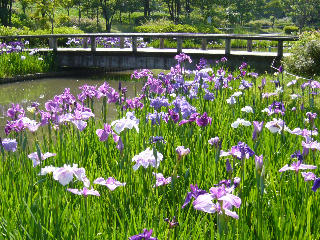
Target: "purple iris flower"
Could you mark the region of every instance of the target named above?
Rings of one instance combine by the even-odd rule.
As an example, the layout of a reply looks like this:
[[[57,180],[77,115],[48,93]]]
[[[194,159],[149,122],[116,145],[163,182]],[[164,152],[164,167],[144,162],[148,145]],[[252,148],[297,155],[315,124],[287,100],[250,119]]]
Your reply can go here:
[[[254,72],[250,72],[249,74],[248,72],[248,76],[250,76],[254,78],[258,78],[259,74]]]
[[[207,60],[204,58],[202,58],[198,61],[200,62],[196,65],[196,69],[199,70],[200,70],[206,67],[208,64]]]
[[[213,101],[215,98],[214,93],[209,92],[211,91],[205,90],[205,94],[203,98],[208,101]]]
[[[295,158],[300,161],[302,162],[303,160],[303,156],[300,151],[300,150],[296,151],[291,155],[291,158]]]
[[[49,153],[49,152],[42,154],[44,153],[40,153],[41,157],[41,158],[40,160],[37,152],[34,152],[28,155],[29,160],[30,158],[33,162],[33,167],[35,167],[41,163],[41,161],[42,161],[50,157],[56,156],[56,154],[54,153]]]
[[[247,68],[247,63],[245,62],[243,62],[239,68],[239,70],[242,70]]]
[[[188,148],[183,147],[185,146],[179,146],[176,148],[176,152],[178,155],[179,160],[180,158],[189,154],[190,153],[190,149]]]
[[[226,179],[222,180],[217,184],[213,185],[216,187],[224,185],[226,187],[232,189],[237,188],[239,186],[241,179],[238,177],[236,177],[232,179],[232,182],[231,179]]]
[[[163,96],[162,97],[158,97],[154,99],[150,99],[150,106],[154,108],[156,110],[157,110],[162,107],[168,107],[170,105],[168,99]]]
[[[224,157],[225,156],[230,156],[230,155],[237,158],[237,159],[242,160],[246,158],[247,160],[255,154],[253,150],[245,143],[241,142],[239,142],[238,145],[232,146],[231,150],[228,152],[224,152],[226,151],[221,150],[220,156]]]
[[[252,139],[255,140],[257,139],[259,134],[262,130],[264,122],[253,121],[254,130],[253,132]]]
[[[134,76],[134,78],[139,79],[145,77],[151,76],[154,74],[148,69],[142,69],[141,71],[135,70],[131,76],[131,80]]]
[[[194,113],[192,114],[191,114],[190,118],[188,120],[184,119],[181,121],[180,120],[179,126],[183,125],[183,124],[195,122],[200,114],[198,113]]]
[[[299,170],[312,169],[316,169],[317,167],[313,165],[308,165],[304,164],[303,165],[301,161],[296,161],[298,162],[294,162],[290,165],[292,166],[288,166],[288,164],[287,164],[279,170],[279,172],[283,172],[288,170],[292,170],[296,171],[297,174]]]
[[[314,173],[310,172],[301,172],[302,176],[304,177],[304,181],[314,181],[316,179],[316,175]]]
[[[240,90],[243,90],[251,88],[253,85],[253,84],[243,79],[241,82],[241,83],[239,87]]]
[[[151,138],[150,136],[149,142],[152,144],[159,142],[164,143],[162,144],[166,144],[166,142],[162,136],[152,136]]]
[[[12,103],[11,109],[10,107],[7,111],[7,116],[11,118],[12,120],[16,120],[21,118],[25,116],[25,112],[23,108],[18,104],[16,104],[16,105]]]
[[[98,136],[100,141],[105,141],[107,140],[109,135],[112,134],[113,134],[113,129],[112,131],[111,125],[107,124],[104,124],[104,128],[102,129],[98,129],[97,128],[96,133]]]
[[[316,191],[320,186],[320,178],[316,178],[314,182],[314,184],[312,188],[312,191],[316,192]]]
[[[131,109],[135,109],[140,108],[141,110],[144,106],[144,105],[141,101],[141,99],[145,97],[145,95],[141,95],[141,96],[130,99],[127,99],[126,101],[126,105],[123,107],[125,110],[129,108]]]
[[[107,179],[105,179],[101,177],[100,177],[96,179],[95,179],[93,183],[96,184],[102,185],[107,187],[112,191],[116,189],[116,188],[120,186],[124,186],[126,185],[125,181],[124,183],[122,183],[118,181],[112,177],[110,177]]]
[[[175,60],[177,60],[179,64],[185,61],[189,61],[187,62],[192,63],[192,61],[190,57],[191,56],[189,56],[184,53],[180,53],[180,54],[175,56]]]
[[[280,114],[284,115],[286,110],[283,103],[281,102],[274,101],[268,108],[268,112],[267,110],[269,116],[275,113],[276,114],[280,113]]]
[[[84,85],[78,88],[83,91],[79,94],[78,93],[78,97],[79,101],[83,102],[88,98],[92,99],[93,98],[98,96],[97,86],[93,86],[85,84],[86,85]]]
[[[201,116],[199,116],[196,118],[196,122],[198,126],[203,127],[204,127],[210,124],[211,126],[212,119],[210,116],[209,118],[206,112]]]
[[[229,159],[227,159],[226,162],[226,170],[228,173],[232,173],[233,169],[230,163]]]
[[[187,119],[190,115],[197,112],[197,109],[190,104],[185,98],[186,97],[178,97],[171,103],[175,106],[174,107],[173,111],[177,113],[181,112],[182,117],[183,119]]]
[[[208,140],[208,142],[209,144],[216,147],[217,149],[220,145],[220,141],[219,137],[215,137]]]
[[[186,205],[188,205],[192,198],[198,199],[196,198],[201,195],[208,193],[206,191],[198,188],[197,184],[194,185],[190,184],[190,186],[191,192],[188,192],[184,203],[182,206],[183,209]]]
[[[177,221],[175,215],[171,221],[170,220],[169,218],[166,218],[163,220],[169,224],[169,229],[173,228],[177,226],[179,226],[179,222]]]
[[[168,109],[168,113],[170,117],[170,120],[171,118],[173,122],[176,123],[178,122],[180,117],[178,113],[177,113],[171,109]]]
[[[60,105],[59,102],[58,102],[54,100],[50,100],[45,103],[45,107],[48,112],[55,113],[61,113],[63,110]]]
[[[7,139],[9,138],[1,139],[0,137],[0,146],[1,146],[7,151],[15,152],[17,148],[17,144],[16,139]]]
[[[314,121],[317,117],[317,113],[307,112],[306,115],[308,117],[310,125],[313,126],[314,126]]]
[[[263,78],[261,81],[261,85],[259,86],[258,87],[260,91],[263,90],[266,84],[266,78]]]
[[[261,172],[263,168],[263,155],[259,156],[255,155],[255,164],[257,171]]]
[[[171,184],[172,179],[171,177],[165,178],[162,173],[154,173],[153,171],[153,174],[156,178],[156,184],[152,187],[156,187],[169,184],[170,182]],[[179,177],[178,175],[177,177]]]
[[[226,188],[223,184],[222,186],[210,188],[210,194],[208,193],[198,196],[194,202],[193,203],[194,208],[208,213],[212,213],[225,214],[234,218],[238,219],[239,217],[236,212],[232,212],[231,210],[234,205],[237,208],[239,208],[241,204],[241,199],[238,197],[232,194],[233,188]],[[219,202],[214,203],[211,201],[215,199]]]
[[[130,237],[129,236],[129,240],[157,240],[157,238],[151,236],[153,231],[152,229],[149,230],[145,229],[142,231],[144,232]]]
[[[151,120],[151,124],[153,125],[158,124],[156,125],[160,125],[161,120],[165,121],[167,123],[169,118],[168,114],[163,112],[157,112],[156,109],[154,113],[149,113],[147,117],[147,120]]]
[[[148,76],[147,82],[146,82],[141,91],[149,94],[152,93],[161,94],[165,93],[166,89],[166,88],[163,87],[163,81],[159,79],[155,78],[152,76]]]

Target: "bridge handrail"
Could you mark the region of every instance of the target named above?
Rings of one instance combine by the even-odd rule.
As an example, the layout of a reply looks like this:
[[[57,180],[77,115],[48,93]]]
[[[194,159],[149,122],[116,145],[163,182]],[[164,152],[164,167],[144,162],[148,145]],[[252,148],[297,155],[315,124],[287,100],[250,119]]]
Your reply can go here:
[[[167,38],[177,38],[177,53],[182,52],[182,43],[183,39],[202,39],[202,44],[201,49],[206,51],[208,39],[225,39],[225,53],[226,55],[230,54],[231,48],[231,39],[238,39],[247,40],[247,50],[252,53],[252,40],[261,40],[278,41],[278,57],[282,57],[283,53],[283,41],[294,41],[298,40],[298,36],[277,35],[265,34],[245,35],[247,34],[213,34],[191,33],[87,33],[83,34],[58,34],[36,35],[20,35],[4,36],[0,36],[0,40],[3,39],[24,39],[41,38],[45,38],[49,39],[49,44],[51,49],[55,51],[57,50],[57,38],[91,38],[91,51],[96,51],[96,47],[95,40],[96,37],[118,37],[122,40],[120,40],[120,45],[124,38],[132,38],[132,48],[133,52],[137,52],[137,44],[136,40],[140,37],[145,38],[160,38],[160,48],[164,48],[164,44],[163,40]]]

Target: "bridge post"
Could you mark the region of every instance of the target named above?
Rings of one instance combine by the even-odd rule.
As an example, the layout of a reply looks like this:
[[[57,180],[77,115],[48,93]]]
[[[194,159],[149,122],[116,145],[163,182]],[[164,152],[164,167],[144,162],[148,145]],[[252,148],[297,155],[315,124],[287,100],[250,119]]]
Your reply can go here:
[[[248,52],[252,52],[252,46],[253,42],[252,44],[252,39],[248,39],[247,42],[247,50]]]
[[[83,48],[88,48],[88,38],[86,37],[84,37],[82,41],[82,44]]]
[[[91,36],[90,38],[91,44],[91,51],[94,52],[96,51],[96,40],[95,36]]]
[[[225,41],[225,55],[230,55],[231,49],[231,39],[230,38],[226,38]]]
[[[49,40],[49,48],[53,50],[53,51],[57,51],[57,38],[55,37],[50,37]]]
[[[206,50],[207,48],[207,40],[208,39],[204,38],[202,40],[201,48],[202,50]]]
[[[160,49],[164,49],[164,38],[160,38],[159,41],[159,47]]]
[[[120,37],[120,49],[123,49],[124,47],[124,37]]]
[[[137,52],[137,37],[133,36],[132,37],[132,50],[133,52]]]
[[[278,44],[277,55],[278,57],[282,58],[283,54],[283,41],[282,40],[278,40]]]
[[[177,41],[177,53],[181,53],[182,51],[182,38],[179,38],[178,36]]]

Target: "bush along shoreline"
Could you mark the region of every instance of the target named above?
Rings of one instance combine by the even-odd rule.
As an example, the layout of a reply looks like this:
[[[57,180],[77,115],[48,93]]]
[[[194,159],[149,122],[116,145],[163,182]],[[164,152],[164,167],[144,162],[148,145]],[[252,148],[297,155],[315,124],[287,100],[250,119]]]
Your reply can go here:
[[[284,239],[289,237],[304,239],[314,239],[318,237],[320,225],[311,223],[320,218],[319,201],[319,140],[318,129],[319,123],[319,82],[286,77],[281,66],[271,80],[260,76],[249,69],[245,62],[236,71],[232,72],[225,67],[227,58],[221,59],[213,69],[204,58],[199,62],[194,70],[185,69],[185,62],[193,62],[190,57],[182,53],[175,57],[177,63],[169,72],[156,75],[149,69],[133,71],[132,78],[145,82],[141,92],[133,98],[126,98],[127,89],[123,83],[115,90],[106,82],[99,86],[83,84],[78,95],[72,95],[72,89],[66,88],[64,92],[48,100],[44,105],[34,102],[25,109],[14,102],[7,111],[7,121],[4,133],[0,133],[0,183],[1,197],[0,212],[3,234],[18,239],[93,239],[98,236],[102,239]],[[117,108],[117,115],[114,121],[106,121],[109,108]],[[95,101],[101,102],[101,108],[95,110],[92,106]]]

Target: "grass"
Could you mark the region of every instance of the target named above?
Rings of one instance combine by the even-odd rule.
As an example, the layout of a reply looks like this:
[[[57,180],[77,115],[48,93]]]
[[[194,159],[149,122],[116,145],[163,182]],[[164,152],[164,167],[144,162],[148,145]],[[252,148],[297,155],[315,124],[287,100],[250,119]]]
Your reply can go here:
[[[147,114],[154,111],[149,102],[157,96],[149,92],[143,100],[144,109],[135,109],[135,116],[140,119],[139,132],[134,129],[124,131],[120,134],[125,148],[121,154],[112,139],[101,143],[95,132],[103,126],[103,122],[92,118],[87,121],[88,125],[84,131],[78,131],[73,124],[62,124],[57,128],[52,124],[41,127],[35,134],[25,131],[18,133],[11,133],[10,138],[17,138],[18,148],[16,152],[6,152],[2,148],[0,170],[0,232],[2,237],[14,239],[125,239],[141,232],[145,228],[154,230],[153,236],[162,239],[318,239],[320,230],[318,224],[313,224],[320,220],[320,212],[318,208],[319,194],[311,191],[312,183],[304,181],[300,174],[289,171],[279,174],[278,169],[291,162],[290,155],[297,150],[302,150],[301,143],[303,138],[284,131],[274,134],[264,127],[257,141],[252,140],[253,128],[241,126],[235,129],[229,126],[238,118],[243,118],[249,121],[270,121],[275,117],[283,120],[290,129],[297,127],[311,129],[304,121],[307,111],[318,112],[316,105],[309,105],[307,91],[305,91],[306,99],[292,100],[288,97],[292,90],[286,87],[285,83],[292,80],[284,76],[267,76],[267,85],[264,91],[275,91],[274,85],[269,80],[278,78],[284,87],[284,93],[268,99],[262,99],[258,87],[262,78],[255,79],[247,75],[243,78],[253,83],[253,87],[242,92],[235,105],[228,105],[226,101],[239,87],[241,78],[230,82],[228,87],[215,90],[213,82],[208,82],[209,88],[215,95],[215,101],[203,100],[204,90],[199,88],[198,98],[188,99],[189,103],[195,107],[200,114],[207,112],[212,119],[212,124],[202,128],[193,123],[179,125],[170,120],[166,123],[162,120],[159,125],[152,125],[146,118]],[[221,180],[237,176],[241,178],[240,186],[232,192],[242,199],[241,208],[235,210],[239,216],[238,220],[229,217],[221,218],[222,215],[210,214],[195,210],[190,203],[185,209],[181,208],[191,184],[198,184],[199,188],[207,191]],[[41,167],[52,165],[59,167],[72,162],[86,169],[86,175],[92,181],[98,177],[114,177],[121,182],[126,182],[126,186],[117,188],[113,193],[104,186],[93,185],[100,193],[100,197],[90,196],[86,198],[71,194],[65,188],[82,188],[83,184],[79,181],[72,181],[68,186],[63,186],[53,179],[51,174],[44,176],[38,176]],[[254,158],[240,160],[230,157],[233,173],[227,173],[225,166],[225,158],[219,156],[219,150],[208,144],[208,140],[217,135],[221,141],[221,149],[226,151],[240,141],[244,142],[254,150],[256,155],[264,155],[264,170],[262,176],[256,170]],[[132,158],[148,147],[155,148],[164,156],[158,169],[152,168],[133,170]],[[47,159],[34,169],[27,154],[38,151],[57,153],[56,157]],[[167,177],[173,175],[175,170],[180,177],[170,184],[154,188],[155,180],[152,171],[163,173]],[[283,101],[286,111],[284,115],[269,116],[261,111],[274,101]],[[178,145],[190,148],[190,153],[178,162],[175,150]],[[305,164],[318,164],[319,153],[315,151],[304,158]],[[148,139],[152,136],[163,136],[167,144],[150,144]],[[177,217],[180,226],[171,229],[163,219]],[[246,113],[239,110],[246,105],[251,105],[255,113]],[[175,100],[174,95],[165,94],[170,103]],[[264,189],[257,185],[260,175],[264,185]],[[125,114],[117,105],[119,119]],[[185,80],[193,80],[195,77],[182,74]],[[293,90],[301,94],[301,89],[296,85]],[[235,78],[240,72],[230,72]],[[289,110],[294,106],[298,108],[296,112]],[[300,111],[300,106],[303,101],[305,108]],[[314,125],[319,126],[318,117]],[[317,168],[313,173],[320,174]],[[183,94],[180,89],[176,94]],[[213,70],[217,74],[217,66]],[[168,112],[163,106],[162,111]],[[34,117],[39,122],[39,116]],[[181,75],[176,73],[175,78]]]

